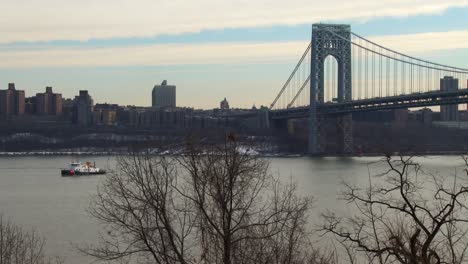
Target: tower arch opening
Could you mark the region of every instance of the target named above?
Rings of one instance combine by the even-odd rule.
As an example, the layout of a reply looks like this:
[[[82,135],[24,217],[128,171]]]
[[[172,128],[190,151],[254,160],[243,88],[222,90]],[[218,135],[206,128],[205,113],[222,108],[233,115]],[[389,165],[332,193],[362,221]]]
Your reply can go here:
[[[323,87],[321,87],[322,92],[323,96],[323,102],[338,102],[338,93],[339,65],[338,61],[336,57],[332,55],[327,55],[323,61],[324,67],[324,76]]]

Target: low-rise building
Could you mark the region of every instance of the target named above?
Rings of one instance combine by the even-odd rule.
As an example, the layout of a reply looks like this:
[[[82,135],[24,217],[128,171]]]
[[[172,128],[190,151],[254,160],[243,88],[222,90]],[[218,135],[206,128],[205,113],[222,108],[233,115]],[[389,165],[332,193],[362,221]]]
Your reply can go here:
[[[119,112],[118,117],[118,122],[125,126],[140,128],[184,128],[189,127],[192,119],[193,109],[189,108],[170,108],[140,107],[130,106]]]
[[[116,104],[109,104],[105,103],[107,104],[96,104],[94,107],[93,114],[93,118],[94,124],[101,125],[109,126],[113,126],[116,125],[117,121],[117,115],[119,108],[120,107]]]

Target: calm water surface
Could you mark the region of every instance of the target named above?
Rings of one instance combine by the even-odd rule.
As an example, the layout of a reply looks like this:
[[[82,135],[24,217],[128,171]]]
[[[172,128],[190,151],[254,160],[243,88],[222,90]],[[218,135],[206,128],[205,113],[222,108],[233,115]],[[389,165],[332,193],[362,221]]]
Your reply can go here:
[[[96,188],[103,176],[61,177],[59,171],[60,167],[66,167],[71,160],[69,156],[62,157],[0,157],[0,213],[21,225],[28,227],[34,227],[47,238],[47,247],[48,253],[65,257],[67,263],[77,264],[82,263],[89,263],[93,260],[81,256],[74,249],[74,244],[92,243],[96,240],[99,227],[97,223],[87,215],[86,210],[89,203],[90,195],[96,192]],[[278,174],[285,180],[291,179],[297,182],[301,193],[314,196],[317,200],[311,216],[311,222],[318,222],[319,214],[325,210],[346,211],[345,206],[337,198],[340,188],[340,183],[344,180],[365,186],[368,182],[368,175],[382,172],[385,168],[384,164],[374,162],[380,158],[272,158],[271,162],[272,172]],[[453,156],[432,156],[418,159],[429,172],[444,175],[453,174],[457,171],[461,172],[463,163],[459,157]],[[98,167],[105,168],[112,168],[116,165],[113,157],[81,157],[82,161],[96,161]]]

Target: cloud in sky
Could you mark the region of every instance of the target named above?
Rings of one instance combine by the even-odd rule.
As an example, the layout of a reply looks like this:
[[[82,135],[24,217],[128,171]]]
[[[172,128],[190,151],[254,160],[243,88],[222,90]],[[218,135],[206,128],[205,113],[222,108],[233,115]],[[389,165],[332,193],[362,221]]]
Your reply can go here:
[[[154,66],[177,65],[212,64],[234,64],[297,61],[307,46],[307,42],[301,41],[291,41],[289,42],[245,43],[214,43],[192,44],[168,44],[142,45],[123,47],[95,48],[78,48],[68,47],[48,49],[14,50],[0,50],[0,68],[8,69],[15,68],[64,67],[124,66]],[[389,48],[412,55],[423,57],[428,53],[443,50],[468,49],[468,30],[464,31],[455,31],[369,37],[369,39]]]
[[[105,66],[125,66],[129,65],[138,66],[190,65],[195,64],[223,64],[277,61],[287,60],[299,56],[307,46],[307,42],[296,41],[298,42],[268,43],[232,43],[200,44],[168,44],[109,48],[76,49],[72,48],[59,48],[47,50],[34,50],[0,51],[0,68],[23,68],[46,67],[82,67]]]
[[[443,50],[468,49],[468,30],[462,30],[461,31],[431,32],[400,35],[380,36],[370,37],[369,39],[379,44],[397,51],[409,53],[423,54],[435,51]]]
[[[330,0],[326,1],[298,0],[281,1],[277,0],[199,0],[193,1],[179,0],[37,0],[1,0],[0,5],[1,14],[0,19],[0,43],[5,43],[29,41],[76,40],[85,41],[91,39],[100,39],[130,37],[146,37],[164,34],[176,34],[214,29],[303,24],[321,21],[340,20],[364,20],[377,17],[396,17],[438,13],[442,12],[449,8],[468,6],[468,0],[363,0],[348,1],[344,0]]]

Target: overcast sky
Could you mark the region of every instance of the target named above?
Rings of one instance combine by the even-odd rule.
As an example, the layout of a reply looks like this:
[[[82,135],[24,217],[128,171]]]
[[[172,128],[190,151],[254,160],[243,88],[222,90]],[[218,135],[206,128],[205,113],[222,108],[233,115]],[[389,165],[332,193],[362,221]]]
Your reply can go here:
[[[300,0],[277,1],[267,0],[98,0],[0,0],[0,85],[5,88],[8,82],[14,82],[30,96],[51,86],[66,97],[73,97],[81,89],[88,89],[96,102],[107,102],[136,105],[150,105],[151,88],[165,79],[177,86],[177,105],[201,108],[214,108],[225,96],[237,108],[270,104],[309,42],[311,24],[318,22],[350,23],[353,31],[393,49],[426,59],[461,67],[468,68],[468,1],[414,0],[362,0],[352,1],[330,0],[326,1]]]

